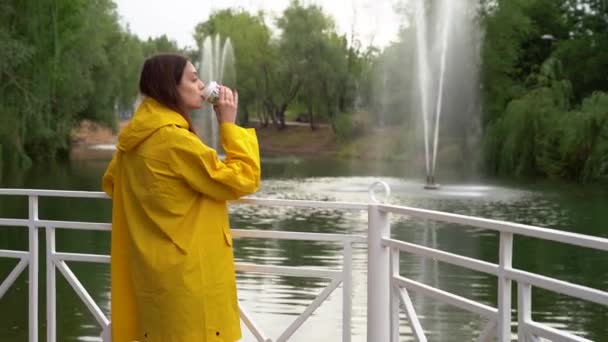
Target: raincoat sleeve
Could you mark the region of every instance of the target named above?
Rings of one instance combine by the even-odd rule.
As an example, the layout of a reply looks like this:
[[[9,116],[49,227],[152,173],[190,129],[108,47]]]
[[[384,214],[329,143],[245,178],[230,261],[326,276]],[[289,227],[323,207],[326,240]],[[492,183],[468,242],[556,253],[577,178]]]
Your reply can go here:
[[[260,166],[259,148],[255,130],[242,128],[234,124],[224,123],[221,127],[221,141],[226,157],[224,161],[220,160],[215,150],[205,145],[197,138],[192,136],[187,144],[173,149],[171,164],[175,172],[179,175],[195,190],[216,200],[234,200],[246,195],[256,192],[259,188],[261,171]]]
[[[105,193],[109,196],[112,197],[113,195],[114,183],[114,177],[115,175],[117,155],[120,152],[116,152],[113,157],[104,174],[102,181],[102,188]]]

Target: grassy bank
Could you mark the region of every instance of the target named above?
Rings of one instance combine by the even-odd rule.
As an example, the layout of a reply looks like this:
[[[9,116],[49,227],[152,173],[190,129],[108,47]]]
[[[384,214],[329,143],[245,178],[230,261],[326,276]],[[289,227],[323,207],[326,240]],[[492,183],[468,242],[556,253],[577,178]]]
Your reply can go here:
[[[422,163],[424,159],[423,151],[417,143],[415,133],[398,126],[368,129],[357,136],[347,140],[338,138],[329,125],[323,124],[318,125],[314,131],[306,124],[288,123],[288,128],[284,130],[277,130],[274,126],[260,127],[256,122],[250,127],[255,128],[258,136],[261,154],[268,156],[323,157],[331,157],[349,159],[374,160],[403,160],[415,163]],[[99,144],[116,144],[117,136],[111,129],[92,122],[84,122],[72,132],[73,148],[72,156],[79,160],[82,155],[88,155],[89,146]],[[452,154],[456,151],[446,151],[444,147],[441,152]],[[121,122],[120,127],[124,127],[127,122]]]
[[[287,129],[278,131],[275,127],[269,126],[265,128],[254,126],[259,139],[260,150],[263,155],[292,156],[333,156],[337,154],[338,150],[338,144],[335,135],[329,126],[321,126],[312,131],[308,125],[298,125],[290,124]]]

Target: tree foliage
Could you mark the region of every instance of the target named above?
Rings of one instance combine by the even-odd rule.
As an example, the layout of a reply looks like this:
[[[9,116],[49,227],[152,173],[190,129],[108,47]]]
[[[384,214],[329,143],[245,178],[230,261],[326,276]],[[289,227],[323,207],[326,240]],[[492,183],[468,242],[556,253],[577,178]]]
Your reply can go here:
[[[0,127],[1,165],[23,167],[29,166],[32,160],[52,160],[58,156],[67,154],[71,144],[70,137],[73,126],[82,119],[90,119],[111,126],[115,125],[117,111],[130,109],[137,93],[137,80],[144,57],[157,51],[177,51],[176,44],[164,37],[143,42],[119,25],[115,2],[108,0],[8,0],[0,3],[0,116],[2,120]]]
[[[271,64],[274,60],[275,48],[271,43],[271,33],[269,27],[265,25],[263,13],[251,14],[241,10],[226,9],[213,13],[207,21],[200,23],[196,26],[194,36],[196,41],[202,46],[203,39],[218,34],[224,39],[230,38],[236,57],[236,68],[237,84],[228,86],[236,86],[239,91],[240,112],[239,116],[241,123],[248,123],[250,113],[258,113],[262,111],[264,100],[268,93],[267,74],[272,68]]]
[[[608,177],[608,77],[608,7],[604,0],[477,0],[483,40],[481,50],[481,88],[473,78],[471,85],[458,84],[478,67],[476,47],[472,46],[470,54],[450,55],[450,61],[463,67],[450,71],[446,107],[459,115],[441,117],[447,132],[461,132],[442,138],[452,144],[472,145],[472,134],[466,125],[482,107],[481,127],[484,165],[487,173],[508,176],[542,176],[592,182]],[[283,130],[288,115],[304,117],[313,129],[320,120],[329,123],[342,142],[363,131],[360,126],[386,127],[400,125],[408,127],[414,141],[420,113],[416,113],[415,50],[415,29],[411,27],[413,10],[410,2],[398,2],[396,8],[403,17],[404,24],[397,39],[384,48],[362,47],[355,34],[337,33],[333,19],[318,6],[294,0],[278,17],[232,9],[217,11],[194,27],[194,39],[202,45],[203,38],[218,35],[231,40],[235,54],[235,85],[240,94],[239,121],[244,124],[256,115],[264,126],[271,125]],[[114,126],[118,112],[131,110],[137,93],[137,82],[143,58],[156,52],[178,51],[187,55],[196,63],[200,58],[201,48],[182,51],[166,36],[143,41],[120,25],[115,4],[110,0],[8,0],[0,2],[0,118],[0,162],[25,167],[34,159],[52,159],[70,149],[70,131],[80,120],[88,119]],[[460,28],[455,33],[471,45],[476,41],[475,33]],[[483,105],[461,101],[480,89]]]
[[[218,34],[225,38],[230,38],[235,51],[237,81],[241,102],[241,112],[242,122],[247,122],[250,112],[258,113],[264,125],[268,125],[271,120],[278,129],[285,128],[286,112],[291,106],[304,109],[313,129],[316,116],[329,120],[334,125],[338,113],[347,111],[351,108],[355,98],[356,86],[360,72],[358,51],[347,43],[346,36],[337,34],[333,19],[325,14],[319,6],[305,5],[293,0],[280,17],[276,18],[275,25],[278,29],[278,35],[273,36],[265,14],[261,12],[254,15],[243,11],[225,10],[216,12],[206,21],[198,24],[195,31],[195,39],[200,43],[207,36]]]
[[[486,168],[490,173],[508,176],[544,176],[581,181],[604,179],[608,176],[608,164],[606,155],[608,142],[608,80],[605,76],[608,72],[608,9],[603,1],[591,0],[507,0],[494,2],[494,6],[485,7],[485,35],[483,55],[483,82],[485,109],[485,134],[484,143]]]

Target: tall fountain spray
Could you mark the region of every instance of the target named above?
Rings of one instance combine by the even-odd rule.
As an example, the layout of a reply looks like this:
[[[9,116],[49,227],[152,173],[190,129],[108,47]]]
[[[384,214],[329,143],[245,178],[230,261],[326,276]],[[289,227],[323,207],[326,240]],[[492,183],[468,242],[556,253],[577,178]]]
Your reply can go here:
[[[224,39],[218,35],[206,37],[202,42],[200,50],[201,51],[198,69],[200,79],[206,83],[212,80],[229,87],[234,88],[236,80],[235,63],[235,58],[232,44],[229,38]],[[219,149],[218,125],[215,115],[211,106],[205,105],[194,118],[195,126],[201,137],[208,145],[217,150]]]
[[[439,138],[439,127],[443,104],[448,52],[455,4],[460,1],[448,0],[441,0],[430,2],[423,0],[418,0],[415,12],[418,89],[420,93],[420,108],[423,118],[426,176],[426,189],[435,189],[439,187],[435,180],[435,176]],[[433,18],[429,20],[430,14],[429,3],[436,6],[433,10]]]

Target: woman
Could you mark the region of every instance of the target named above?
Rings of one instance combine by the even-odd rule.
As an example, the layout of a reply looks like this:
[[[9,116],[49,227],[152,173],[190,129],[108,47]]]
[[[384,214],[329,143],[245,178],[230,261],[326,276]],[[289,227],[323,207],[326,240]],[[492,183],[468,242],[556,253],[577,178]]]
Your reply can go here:
[[[254,130],[240,128],[234,124],[238,102],[238,94],[225,87],[221,87],[219,100],[214,106],[221,133],[221,142],[227,158],[219,160],[216,151],[204,145],[194,133],[190,112],[203,106],[202,92],[205,86],[198,78],[194,66],[183,55],[163,54],[146,59],[138,86],[145,98],[119,137],[117,150],[103,178],[103,189],[113,200],[111,268],[111,302],[112,338],[113,342],[147,341],[152,342],[237,341],[241,336],[231,239],[226,202],[257,191],[260,180],[260,165],[258,144]]]

